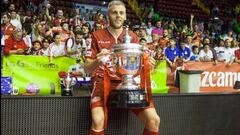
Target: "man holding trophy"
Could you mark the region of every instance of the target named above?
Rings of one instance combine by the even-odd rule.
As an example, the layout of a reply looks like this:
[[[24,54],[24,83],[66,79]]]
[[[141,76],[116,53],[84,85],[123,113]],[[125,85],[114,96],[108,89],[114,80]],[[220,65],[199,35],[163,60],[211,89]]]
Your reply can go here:
[[[132,111],[140,119],[144,122],[145,126],[143,133],[143,135],[158,135],[158,131],[160,123],[160,119],[154,107],[151,97],[151,92],[149,66],[150,62],[147,55],[142,52],[143,48],[139,46],[137,36],[133,32],[123,28],[123,24],[126,19],[126,9],[124,3],[118,0],[114,0],[109,3],[107,16],[109,21],[109,26],[105,29],[99,30],[92,33],[92,41],[91,50],[88,51],[86,57],[87,58],[84,66],[85,72],[92,74],[93,89],[91,99],[91,107],[92,123],[90,135],[104,135],[104,129],[106,125],[108,113],[108,105],[107,101],[111,102],[110,106],[113,105],[119,108],[126,108]],[[132,78],[140,74],[141,82],[139,87],[138,87]],[[119,96],[109,98],[114,94],[111,93],[118,93]],[[119,99],[126,99],[126,102],[116,100]],[[141,93],[138,88],[142,88]],[[148,94],[144,94],[146,90]],[[134,92],[134,95],[129,94]]]

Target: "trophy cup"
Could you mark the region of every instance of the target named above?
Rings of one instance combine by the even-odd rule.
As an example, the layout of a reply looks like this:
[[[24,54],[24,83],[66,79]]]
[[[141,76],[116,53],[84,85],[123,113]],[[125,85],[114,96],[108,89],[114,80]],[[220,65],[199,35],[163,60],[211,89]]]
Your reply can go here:
[[[77,82],[75,78],[74,79],[70,77],[70,73],[67,73],[66,77],[65,78],[61,78],[60,80],[60,84],[61,84],[65,87],[62,91],[62,94],[60,95],[65,96],[72,96],[72,86],[76,84]]]
[[[122,79],[122,81],[115,89],[111,90],[108,102],[108,106],[116,108],[140,108],[144,107],[149,106],[149,102],[146,101],[146,94],[145,90],[142,90],[139,85],[135,83],[134,77],[138,76],[140,72],[142,67],[143,57],[143,46],[140,45],[135,43],[131,43],[131,38],[128,33],[128,28],[126,28],[126,35],[123,44],[114,45],[112,49],[112,51],[111,55],[113,60],[113,64],[115,65],[115,71]]]

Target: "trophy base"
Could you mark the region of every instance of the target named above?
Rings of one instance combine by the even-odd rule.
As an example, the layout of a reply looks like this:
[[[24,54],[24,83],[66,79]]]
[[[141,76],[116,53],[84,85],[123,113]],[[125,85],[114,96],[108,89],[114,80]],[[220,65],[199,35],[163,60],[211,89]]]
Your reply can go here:
[[[70,90],[63,90],[61,94],[63,96],[73,96],[72,91]]]
[[[146,95],[145,91],[141,90],[112,90],[109,96],[108,105],[109,107],[114,108],[143,108],[149,106],[149,102],[146,101]]]

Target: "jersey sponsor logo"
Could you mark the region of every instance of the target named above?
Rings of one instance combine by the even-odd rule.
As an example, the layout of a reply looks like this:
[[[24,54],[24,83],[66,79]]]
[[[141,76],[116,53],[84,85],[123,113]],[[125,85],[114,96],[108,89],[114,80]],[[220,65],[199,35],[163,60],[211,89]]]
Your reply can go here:
[[[98,40],[98,44],[110,44],[110,41],[104,41],[100,40],[99,42]]]

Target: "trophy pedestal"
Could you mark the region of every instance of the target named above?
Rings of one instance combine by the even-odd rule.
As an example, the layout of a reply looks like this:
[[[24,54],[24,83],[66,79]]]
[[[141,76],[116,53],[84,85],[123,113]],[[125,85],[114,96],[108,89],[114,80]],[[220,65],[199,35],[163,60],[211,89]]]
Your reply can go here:
[[[110,94],[108,102],[108,106],[112,108],[143,108],[149,106],[149,102],[146,101],[146,95],[145,91],[138,89],[140,90],[112,90]]]
[[[73,90],[63,90],[61,94],[63,96],[73,96],[72,91]]]

